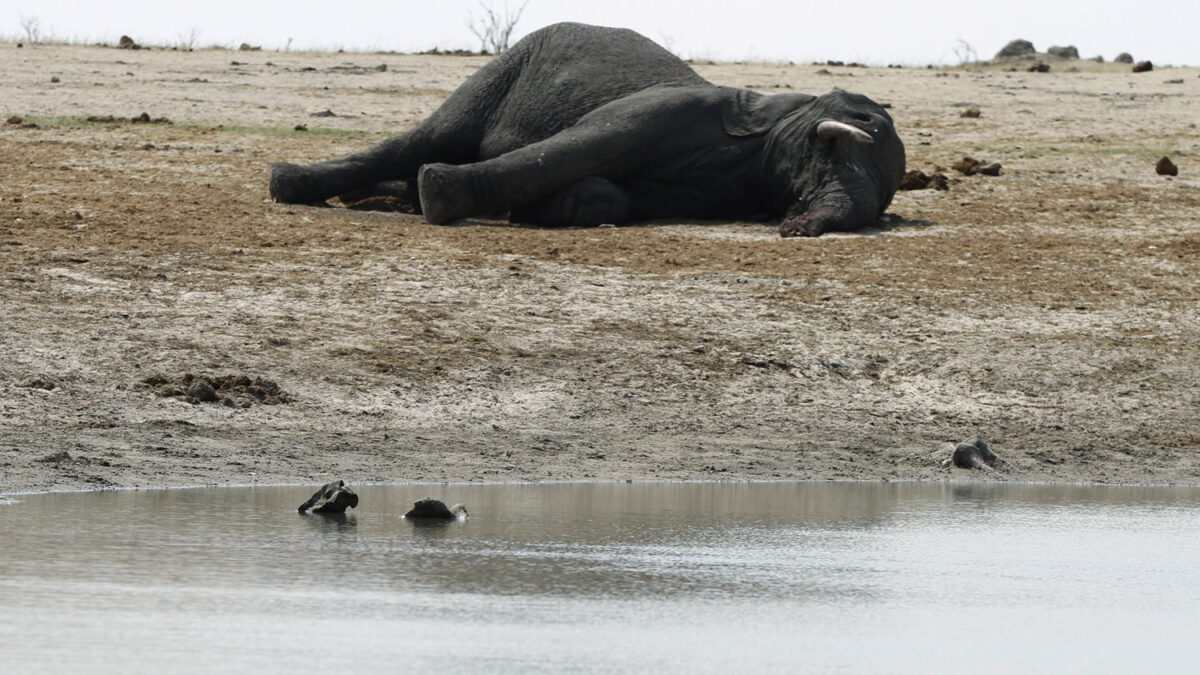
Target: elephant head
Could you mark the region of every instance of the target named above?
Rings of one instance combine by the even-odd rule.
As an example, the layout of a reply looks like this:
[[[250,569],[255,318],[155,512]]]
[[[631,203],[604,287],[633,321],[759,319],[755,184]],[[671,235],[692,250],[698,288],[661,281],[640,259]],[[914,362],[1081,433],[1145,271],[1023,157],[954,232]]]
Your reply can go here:
[[[817,236],[827,231],[856,230],[876,224],[891,202],[905,171],[905,150],[890,116],[880,105],[862,95],[836,90],[795,109],[780,119],[767,133],[763,168],[772,198],[784,214],[780,227],[781,236]]]

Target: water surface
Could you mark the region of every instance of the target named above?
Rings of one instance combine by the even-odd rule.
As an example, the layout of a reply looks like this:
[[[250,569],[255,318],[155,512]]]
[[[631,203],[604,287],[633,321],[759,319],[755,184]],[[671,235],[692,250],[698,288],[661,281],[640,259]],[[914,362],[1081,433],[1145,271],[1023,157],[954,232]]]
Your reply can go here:
[[[548,672],[1067,672],[1194,671],[1200,651],[1200,489],[841,483],[359,486],[360,508],[343,518],[298,515],[295,510],[314,487],[261,487],[23,495],[0,504],[0,653],[21,672],[283,672],[340,667],[359,672],[515,673]],[[466,521],[423,527],[397,517],[424,495],[467,504],[473,517]]]

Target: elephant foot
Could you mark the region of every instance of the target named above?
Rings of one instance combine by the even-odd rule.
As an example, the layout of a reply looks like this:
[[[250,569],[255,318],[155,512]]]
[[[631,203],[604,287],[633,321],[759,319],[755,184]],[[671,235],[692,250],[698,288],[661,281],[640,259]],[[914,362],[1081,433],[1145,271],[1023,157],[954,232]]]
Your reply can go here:
[[[312,197],[313,192],[309,173],[305,167],[289,163],[277,163],[272,165],[270,175],[269,190],[272,200],[278,203],[293,204],[303,204],[323,201]]]
[[[779,232],[781,237],[816,237],[833,228],[837,216],[834,210],[826,207],[822,207],[804,213],[800,215],[786,218],[780,224]]]
[[[446,164],[427,164],[420,168],[417,181],[420,207],[428,224],[443,225],[477,214],[470,188],[466,186],[459,167]]]

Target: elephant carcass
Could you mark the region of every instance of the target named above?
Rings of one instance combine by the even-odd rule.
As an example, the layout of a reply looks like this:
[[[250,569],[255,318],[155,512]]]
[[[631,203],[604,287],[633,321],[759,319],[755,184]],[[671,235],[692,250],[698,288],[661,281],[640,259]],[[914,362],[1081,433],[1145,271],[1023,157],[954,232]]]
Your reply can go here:
[[[905,150],[886,109],[865,96],[837,90],[821,96],[793,93],[770,95],[711,84],[673,54],[633,31],[567,23],[535,31],[471,76],[422,124],[364,151],[306,166],[280,162],[272,167],[269,188],[274,201],[313,204],[338,195],[360,195],[377,185],[416,181],[419,210],[431,224],[447,224],[464,218],[507,213],[512,221],[543,226],[591,226],[666,218],[725,219],[780,219],[780,234],[814,236],[830,230],[854,230],[876,224],[897,190],[905,170]]]

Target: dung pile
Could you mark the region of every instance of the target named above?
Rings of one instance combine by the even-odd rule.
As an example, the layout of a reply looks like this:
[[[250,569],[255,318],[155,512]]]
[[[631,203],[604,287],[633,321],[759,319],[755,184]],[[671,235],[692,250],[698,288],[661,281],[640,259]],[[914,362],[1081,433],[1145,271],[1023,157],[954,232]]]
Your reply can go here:
[[[243,374],[216,376],[187,373],[174,379],[159,373],[143,380],[143,384],[151,388],[158,396],[178,398],[194,405],[204,403],[219,403],[226,406],[247,408],[254,404],[277,405],[291,402],[293,398],[274,381],[262,378],[252,378]]]

